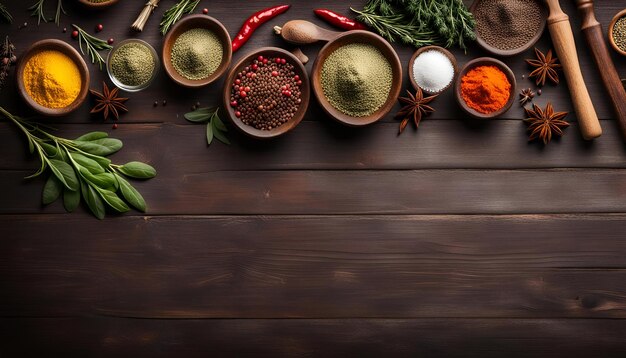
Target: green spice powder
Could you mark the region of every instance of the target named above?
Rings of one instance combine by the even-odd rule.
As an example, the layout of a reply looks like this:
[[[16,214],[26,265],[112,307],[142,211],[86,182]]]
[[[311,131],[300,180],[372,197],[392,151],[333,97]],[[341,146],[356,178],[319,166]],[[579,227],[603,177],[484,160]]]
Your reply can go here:
[[[390,63],[378,49],[372,45],[361,43],[354,43],[340,47],[328,56],[322,67],[321,74],[321,83],[324,95],[334,108],[351,117],[363,117],[371,115],[383,106],[387,99],[392,85],[392,69]]]
[[[212,31],[201,28],[196,28],[185,32],[178,37],[172,47],[171,56],[172,63],[177,72],[182,76],[190,80],[200,80],[208,77],[216,71],[222,61],[223,55],[222,45],[218,37]]]
[[[112,54],[111,61],[111,68],[113,76],[124,85],[133,87],[143,85],[151,79],[156,66],[155,60],[150,49],[143,44],[131,42],[123,45]]]

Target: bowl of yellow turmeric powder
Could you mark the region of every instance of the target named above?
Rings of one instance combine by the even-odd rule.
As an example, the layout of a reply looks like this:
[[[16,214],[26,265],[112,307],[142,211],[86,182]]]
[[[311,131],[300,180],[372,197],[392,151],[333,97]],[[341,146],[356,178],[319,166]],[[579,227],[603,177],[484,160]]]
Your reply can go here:
[[[28,105],[41,114],[48,116],[63,116],[77,109],[84,101],[87,95],[89,84],[89,71],[85,62],[76,49],[65,42],[54,39],[49,39],[36,42],[27,49],[21,57],[16,70],[17,83],[20,94]]]

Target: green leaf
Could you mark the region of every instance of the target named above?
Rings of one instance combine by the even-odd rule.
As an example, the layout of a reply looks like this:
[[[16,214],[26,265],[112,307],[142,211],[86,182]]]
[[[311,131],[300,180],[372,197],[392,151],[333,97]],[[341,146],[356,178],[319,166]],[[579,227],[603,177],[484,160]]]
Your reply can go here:
[[[73,212],[78,206],[80,202],[81,194],[80,196],[80,191],[76,190],[77,191],[72,191],[65,189],[63,193],[63,198],[64,206],[67,212]]]
[[[93,174],[97,174],[104,173],[104,168],[96,161],[88,157],[76,152],[71,152],[70,154],[73,160],[82,166],[86,168]]]
[[[214,135],[212,127],[213,127],[211,123],[208,123],[206,126],[206,135],[207,143],[209,146],[212,142]]]
[[[28,141],[29,151],[31,154],[34,153],[35,148],[34,145],[34,144],[31,138],[29,137],[28,136]]]
[[[95,174],[91,173],[86,167],[79,168],[81,176],[90,183],[100,188],[106,189],[110,189],[112,188],[116,189],[118,184],[117,181],[113,175],[109,173],[105,173]]]
[[[212,122],[215,126],[215,128],[219,129],[219,130],[224,132],[228,132],[228,130],[224,123],[223,122],[219,117],[218,114],[218,112],[217,109],[211,119]]]
[[[42,201],[45,206],[52,203],[58,199],[63,189],[63,184],[57,179],[55,175],[50,175],[44,186],[42,196]]]
[[[114,153],[118,151],[122,148],[123,144],[120,140],[113,138],[103,138],[90,141],[73,141],[74,145],[83,151],[94,155],[103,156],[107,156]]]
[[[105,215],[105,208],[104,203],[97,191],[91,186],[87,184],[83,184],[81,187],[84,198],[89,208],[94,215],[100,220],[104,219]]]
[[[142,196],[130,183],[120,176],[115,176],[117,177],[122,195],[127,202],[132,206],[138,210],[142,212],[146,212],[146,204],[144,199]]]
[[[129,177],[140,179],[148,179],[152,178],[156,176],[156,170],[151,166],[147,164],[140,162],[135,161],[124,164],[117,169],[123,174]]]
[[[105,132],[100,132],[96,131],[94,132],[90,132],[83,135],[75,139],[75,141],[91,141],[108,137],[108,134]]]
[[[208,121],[212,118],[210,117],[218,110],[217,106],[212,108],[199,108],[195,111],[184,114],[184,118],[190,122],[199,123],[203,123]]]
[[[55,157],[58,153],[58,148],[47,143],[42,143],[44,142],[40,143],[40,144],[45,153],[50,157]]]
[[[223,143],[229,145],[230,145],[230,142],[225,136],[218,128],[214,128],[213,133],[214,131],[214,136]],[[212,126],[215,126],[212,121]]]
[[[58,160],[54,159],[48,159],[49,165],[51,169],[54,174],[68,189],[73,190],[77,190],[79,186],[78,179],[74,170],[69,164],[63,161]]]
[[[118,197],[115,192],[103,189],[99,189],[98,191],[106,203],[112,208],[116,211],[121,213],[128,212],[130,209],[126,203]]]

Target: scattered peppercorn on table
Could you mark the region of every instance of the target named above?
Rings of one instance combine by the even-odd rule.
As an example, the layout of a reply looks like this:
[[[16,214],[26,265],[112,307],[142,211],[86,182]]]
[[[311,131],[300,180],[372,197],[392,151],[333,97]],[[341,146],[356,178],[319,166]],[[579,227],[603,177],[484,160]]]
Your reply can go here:
[[[228,356],[311,356],[618,357],[626,350],[626,149],[608,97],[580,29],[580,19],[572,1],[560,1],[571,22],[583,75],[604,133],[591,143],[581,138],[565,77],[556,86],[548,79],[539,94],[526,59],[535,59],[535,46],[544,54],[554,48],[547,30],[532,48],[512,57],[497,57],[515,73],[517,85],[515,104],[498,119],[471,119],[458,105],[453,85],[427,104],[436,110],[421,119],[418,130],[410,125],[398,136],[400,102],[379,123],[353,129],[331,120],[313,98],[302,122],[287,135],[264,141],[249,138],[229,124],[223,95],[225,76],[204,88],[185,88],[172,81],[161,67],[148,88],[138,93],[120,92],[115,103],[119,121],[88,113],[97,105],[103,106],[112,84],[106,72],[84,55],[90,72],[90,89],[98,92],[69,116],[35,118],[48,132],[62,138],[76,138],[88,132],[106,132],[124,142],[123,149],[110,157],[116,163],[143,161],[159,171],[153,180],[131,182],[147,202],[146,213],[134,211],[97,220],[82,203],[71,215],[65,212],[62,200],[46,206],[40,205],[45,178],[25,180],[40,165],[28,151],[28,142],[13,124],[0,117],[0,182],[5,190],[0,199],[0,357],[86,356],[185,357]],[[23,2],[1,0],[13,17],[13,25],[0,22],[0,38],[11,37],[18,58],[36,40],[58,38],[79,49],[72,24],[115,45],[128,38],[143,39],[159,53],[164,43],[158,24],[173,1],[161,1],[140,34],[129,30],[145,2],[122,0],[108,9],[88,11],[68,0],[58,28],[53,21],[38,25]],[[232,64],[261,47],[293,48],[271,30],[294,18],[310,21],[326,29],[339,30],[315,15],[315,2],[295,0],[287,11],[261,25],[233,55]],[[252,12],[280,4],[269,1],[201,1],[193,13],[201,14],[204,8],[225,26],[232,39]],[[564,137],[529,142],[522,98],[530,112],[550,107],[561,122],[566,111]],[[207,147],[207,129],[223,135],[221,121],[198,126],[183,117],[193,107],[218,107],[231,145],[216,141]],[[0,107],[25,118],[33,113],[18,94],[14,66],[0,93]],[[595,2],[596,16],[605,33],[614,14],[626,7],[626,0]],[[408,62],[416,48],[393,43],[403,65],[402,98],[415,93],[408,78]],[[487,53],[474,42],[467,42],[468,51],[450,48],[460,66]],[[362,10],[364,1],[324,1],[324,8],[355,18],[349,7]],[[283,91],[285,103],[299,103],[299,79],[288,73]],[[242,121],[254,122],[265,107],[240,107]],[[341,102],[351,111],[373,111],[380,101],[375,95],[355,108]],[[309,72],[323,42],[300,47],[312,61],[305,66]],[[620,77],[626,79],[626,58],[609,49]],[[194,51],[192,35],[180,40],[180,52]],[[257,82],[244,76],[234,96]],[[348,83],[337,70],[326,85]],[[288,105],[277,109],[288,120],[293,112]],[[389,77],[383,60],[377,77]],[[259,129],[282,124],[256,121]],[[290,63],[267,67],[277,71]],[[56,1],[46,3],[53,14]]]

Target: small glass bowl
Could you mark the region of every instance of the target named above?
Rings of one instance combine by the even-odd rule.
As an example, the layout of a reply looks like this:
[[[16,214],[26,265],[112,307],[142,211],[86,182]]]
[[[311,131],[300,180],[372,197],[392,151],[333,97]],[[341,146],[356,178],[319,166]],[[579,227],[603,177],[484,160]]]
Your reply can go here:
[[[108,76],[114,85],[127,92],[138,92],[150,86],[156,77],[159,71],[160,65],[160,61],[158,56],[155,50],[151,45],[144,41],[139,39],[128,39],[122,41],[115,46],[108,54],[106,64]],[[138,43],[145,46],[149,49],[155,64],[155,66],[151,78],[143,84],[138,86],[130,86],[126,85],[120,81],[113,75],[111,65],[111,59],[113,55],[117,50],[123,46],[129,43]]]

